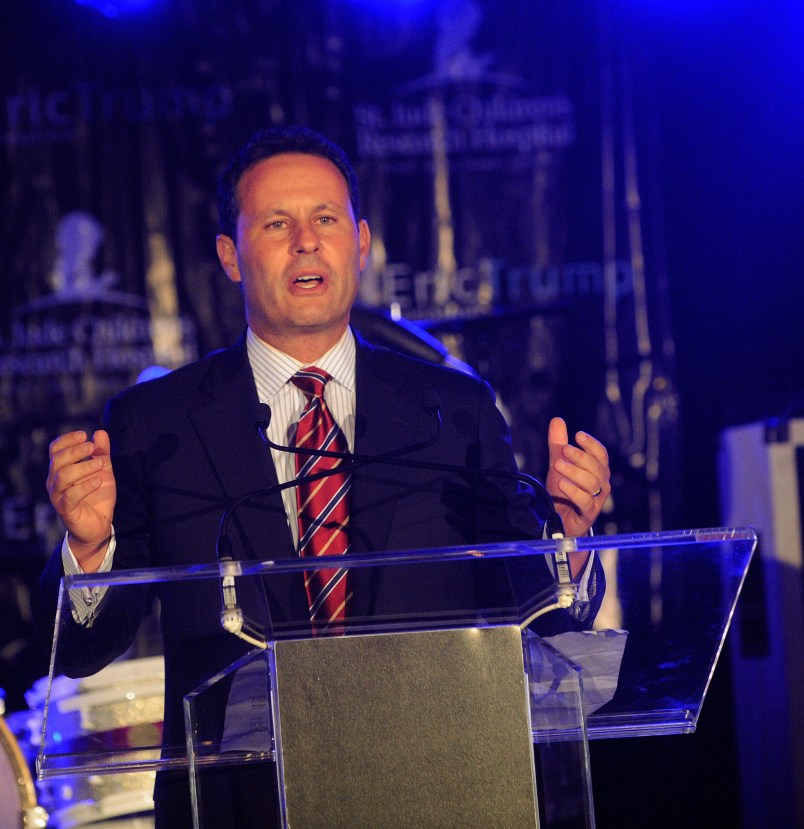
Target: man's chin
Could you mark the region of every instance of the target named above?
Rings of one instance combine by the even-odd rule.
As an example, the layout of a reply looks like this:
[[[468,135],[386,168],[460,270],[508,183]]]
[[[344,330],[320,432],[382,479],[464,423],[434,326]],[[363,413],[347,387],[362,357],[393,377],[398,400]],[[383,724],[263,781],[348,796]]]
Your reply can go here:
[[[324,318],[319,315],[311,314],[307,316],[301,314],[288,329],[299,335],[331,335],[339,338],[348,325],[349,317],[336,319]]]
[[[290,324],[281,326],[271,325],[258,326],[257,320],[249,323],[251,328],[258,337],[269,344],[287,353],[294,351],[293,344],[315,341],[319,344],[322,354],[338,341],[345,331],[348,324],[348,317],[335,320],[310,315],[305,318],[297,318]]]

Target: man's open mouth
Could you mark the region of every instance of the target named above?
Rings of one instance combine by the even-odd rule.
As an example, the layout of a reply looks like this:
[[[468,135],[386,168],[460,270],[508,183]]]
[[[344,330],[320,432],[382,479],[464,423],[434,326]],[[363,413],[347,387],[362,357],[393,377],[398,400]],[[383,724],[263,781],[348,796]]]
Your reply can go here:
[[[294,279],[294,284],[306,285],[311,284],[319,284],[323,282],[323,277],[319,275],[315,274],[308,274],[299,276]]]

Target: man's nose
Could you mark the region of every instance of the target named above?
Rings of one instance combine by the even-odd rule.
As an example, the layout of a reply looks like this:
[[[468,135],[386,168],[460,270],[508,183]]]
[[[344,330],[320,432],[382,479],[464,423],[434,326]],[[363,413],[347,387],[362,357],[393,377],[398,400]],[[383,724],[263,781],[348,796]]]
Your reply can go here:
[[[293,240],[293,248],[296,253],[311,253],[317,251],[319,246],[319,238],[313,227],[309,223],[302,222],[297,225]]]

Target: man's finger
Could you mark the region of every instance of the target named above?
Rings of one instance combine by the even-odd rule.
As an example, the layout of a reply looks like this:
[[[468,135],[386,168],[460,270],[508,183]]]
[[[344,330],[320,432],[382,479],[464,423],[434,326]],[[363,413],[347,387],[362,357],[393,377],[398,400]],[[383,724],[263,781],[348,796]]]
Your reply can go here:
[[[548,428],[548,439],[549,461],[551,464],[560,457],[564,446],[568,445],[569,439],[567,425],[563,419],[559,417],[555,417],[550,420]]]
[[[607,449],[602,443],[587,432],[580,431],[576,435],[576,439],[578,443],[583,449],[594,457],[602,466],[607,467],[609,462],[608,453]]]
[[[95,447],[95,456],[103,455],[108,456],[110,453],[110,439],[108,433],[104,430],[97,430],[93,435],[93,440]]]
[[[87,441],[88,437],[86,432],[80,431],[75,431],[60,436],[52,441],[49,446],[49,456],[52,458],[58,455],[62,452],[66,450],[82,444]]]
[[[54,507],[60,512],[62,508],[66,506],[67,512],[72,512],[75,508],[86,495],[96,490],[103,483],[100,474],[102,467],[102,461],[98,459],[93,459],[85,463],[71,465],[61,471],[48,480],[48,490]]]
[[[95,450],[94,444],[85,441],[63,448],[52,455],[47,480],[47,488],[57,487],[62,489],[73,484],[79,479],[88,473],[89,469],[85,467],[85,463],[90,463],[94,461],[93,455]],[[101,463],[97,463],[94,467],[99,470]]]

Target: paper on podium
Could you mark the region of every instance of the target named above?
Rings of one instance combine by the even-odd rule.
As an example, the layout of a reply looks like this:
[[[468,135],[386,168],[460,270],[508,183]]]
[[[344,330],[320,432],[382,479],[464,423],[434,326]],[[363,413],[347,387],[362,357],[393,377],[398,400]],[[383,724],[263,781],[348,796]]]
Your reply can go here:
[[[627,631],[610,629],[598,631],[567,632],[543,639],[582,669],[582,679],[584,710],[587,716],[612,700],[616,692],[623,655],[628,635]],[[556,693],[561,693],[561,689],[545,673],[552,669],[546,664],[542,673],[538,677],[531,676],[531,688],[536,683],[543,689],[547,688]],[[549,695],[548,691],[542,697]]]

